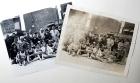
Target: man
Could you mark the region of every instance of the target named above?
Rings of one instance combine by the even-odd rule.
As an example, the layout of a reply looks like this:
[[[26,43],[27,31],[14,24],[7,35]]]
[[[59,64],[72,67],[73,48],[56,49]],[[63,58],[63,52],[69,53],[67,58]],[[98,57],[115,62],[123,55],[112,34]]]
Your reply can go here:
[[[12,44],[10,40],[10,36],[8,35],[7,34],[5,41],[8,52],[9,57],[11,60],[11,44]]]
[[[11,46],[11,56],[12,64],[16,64],[16,60],[15,62],[17,54],[19,50],[18,47],[17,38],[15,38],[14,41]]]
[[[40,32],[41,39],[44,39],[44,32],[43,28],[41,28],[39,34]]]
[[[44,39],[45,43],[48,44],[48,41],[51,40],[52,40],[52,36],[48,29],[45,30]]]
[[[35,33],[32,39],[32,43],[36,46],[38,43],[39,39],[37,33]]]
[[[107,48],[110,49],[110,52],[113,45],[114,45],[114,41],[112,37],[112,36],[108,38],[107,39]]]
[[[48,41],[47,48],[47,52],[46,50],[47,54],[48,55],[53,55],[54,51],[53,53],[53,46],[51,41]]]
[[[27,43],[31,44],[31,38],[29,34],[30,33],[26,33],[26,36],[24,37]]]
[[[26,60],[26,53],[22,48],[21,51],[20,50],[18,54],[17,52],[16,60],[17,64],[18,62],[20,66],[24,65],[25,67],[26,62],[25,58]]]
[[[52,30],[50,32],[53,40],[57,41],[59,37],[60,33],[59,32],[55,27],[56,26],[52,26]]]
[[[120,61],[121,62],[124,55],[125,54],[124,49],[124,43],[123,39],[121,39],[118,44],[118,53],[117,57],[118,61]]]

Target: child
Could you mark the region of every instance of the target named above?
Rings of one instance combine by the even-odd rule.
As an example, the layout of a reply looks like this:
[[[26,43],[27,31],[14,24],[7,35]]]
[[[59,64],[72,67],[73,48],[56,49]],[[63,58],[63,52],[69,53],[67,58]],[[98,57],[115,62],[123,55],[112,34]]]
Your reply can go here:
[[[28,51],[27,61],[30,63],[31,60],[33,59],[34,51],[33,47],[31,47]]]
[[[91,45],[86,47],[86,51],[88,55],[89,59],[90,58],[93,50],[93,46]]]
[[[42,51],[39,45],[38,44],[35,50],[35,54],[37,55],[36,59],[42,60]]]
[[[47,55],[53,55],[53,50],[51,42],[50,41],[47,45]]]
[[[19,64],[21,66],[26,64],[25,59],[26,59],[26,55],[24,50],[21,50],[17,55],[16,60]]]
[[[93,48],[91,57],[92,59],[96,59],[96,56],[99,48],[98,45]]]

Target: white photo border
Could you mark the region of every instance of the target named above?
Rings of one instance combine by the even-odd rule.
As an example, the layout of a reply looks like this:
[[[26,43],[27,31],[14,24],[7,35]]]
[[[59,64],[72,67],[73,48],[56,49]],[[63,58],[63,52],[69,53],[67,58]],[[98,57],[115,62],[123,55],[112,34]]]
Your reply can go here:
[[[59,42],[57,54],[55,55],[57,55],[56,59],[56,63],[59,64],[67,65],[68,64],[69,66],[82,68],[83,69],[91,71],[99,72],[101,71],[103,73],[108,73],[119,76],[126,76],[124,77],[128,76],[129,71],[130,67],[131,61],[132,60],[135,48],[135,46],[136,42],[139,29],[139,21],[133,20],[134,19],[129,19],[117,17],[113,15],[110,15],[106,13],[95,11],[90,11],[87,9],[82,8],[68,5],[67,8],[65,18],[63,23],[62,30]],[[110,71],[94,67],[89,67],[84,65],[84,66],[80,64],[76,64],[69,62],[65,61],[59,52],[60,52],[62,45],[61,47],[63,39],[63,38],[67,24],[69,17],[69,13],[71,9],[73,9],[89,13],[89,14],[93,14],[107,17],[115,19],[122,21],[133,23],[135,24],[134,32],[133,35],[131,43],[129,52],[128,56],[124,70],[124,71],[123,73],[113,72],[115,71]]]

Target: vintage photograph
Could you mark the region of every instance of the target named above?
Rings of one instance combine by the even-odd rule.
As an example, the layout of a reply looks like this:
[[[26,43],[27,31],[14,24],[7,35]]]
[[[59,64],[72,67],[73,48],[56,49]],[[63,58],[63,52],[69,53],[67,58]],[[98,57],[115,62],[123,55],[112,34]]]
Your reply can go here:
[[[39,10],[24,14],[23,15],[23,19],[25,27],[25,29],[24,30],[22,25],[21,27],[21,23],[20,16],[17,16],[13,18],[4,20],[0,23],[1,25],[2,30],[9,57],[10,60],[12,65],[21,66],[27,66],[30,64],[34,65],[35,66],[30,66],[30,68],[33,68],[39,64],[43,64],[44,66],[46,61],[47,62],[52,61],[49,59],[56,57],[56,55],[59,39],[61,32],[61,28],[63,23],[62,19],[63,15],[58,15],[62,12],[57,10],[62,10],[63,7],[63,11],[66,11],[66,6],[62,7],[54,6],[56,7],[52,7]],[[73,3],[69,2],[70,3],[72,4]],[[69,4],[67,3],[66,3],[64,4]],[[38,65],[40,66],[42,65]],[[61,9],[58,9],[59,8]]]
[[[87,67],[95,67],[100,68],[104,70],[107,70],[119,73],[123,73],[125,69],[126,61],[127,63],[127,58],[129,55],[133,35],[135,26],[135,24],[133,23],[121,20],[119,20],[109,17],[98,15],[93,13],[93,14],[80,10],[71,8],[69,9],[69,13],[68,15],[66,20],[65,18],[66,23],[64,23],[62,34],[60,39],[60,43],[58,49],[58,56],[57,61],[60,62],[64,63],[67,62],[69,63],[81,65]]]

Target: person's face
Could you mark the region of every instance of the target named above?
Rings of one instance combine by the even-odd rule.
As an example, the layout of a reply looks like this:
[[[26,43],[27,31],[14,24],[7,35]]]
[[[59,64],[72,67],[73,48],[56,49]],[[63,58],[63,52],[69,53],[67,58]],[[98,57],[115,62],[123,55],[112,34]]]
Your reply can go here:
[[[37,37],[37,34],[34,34],[34,37]]]
[[[13,33],[12,36],[15,36],[15,33]]]
[[[52,30],[55,30],[55,28],[56,27],[52,26]]]
[[[45,31],[41,30],[41,34],[42,33]]]

